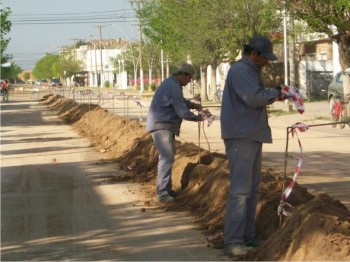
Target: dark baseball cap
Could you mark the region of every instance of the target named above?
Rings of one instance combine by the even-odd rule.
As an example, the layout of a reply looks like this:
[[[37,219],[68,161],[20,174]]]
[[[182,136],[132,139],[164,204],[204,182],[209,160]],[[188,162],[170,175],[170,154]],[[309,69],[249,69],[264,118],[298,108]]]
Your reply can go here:
[[[172,72],[173,75],[176,75],[181,73],[185,73],[190,75],[194,75],[195,74],[195,70],[193,66],[194,65],[192,65],[188,63],[184,63],[180,65],[177,69]]]
[[[261,54],[269,60],[271,61],[275,61],[279,59],[277,57],[273,52],[273,46],[271,41],[267,38],[263,36],[255,36],[251,38],[248,45],[255,50],[259,51]]]

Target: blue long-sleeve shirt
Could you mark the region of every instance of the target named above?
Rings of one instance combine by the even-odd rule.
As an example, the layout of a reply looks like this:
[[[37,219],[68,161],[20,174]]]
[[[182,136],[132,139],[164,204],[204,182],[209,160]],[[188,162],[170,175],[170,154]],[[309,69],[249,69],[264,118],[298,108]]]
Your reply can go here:
[[[175,135],[179,136],[181,124],[183,119],[191,121],[198,121],[198,116],[189,110],[193,108],[195,104],[184,98],[181,84],[177,82],[175,77],[171,76],[163,81],[156,91],[154,96],[148,113],[146,125],[146,129],[151,132],[156,130],[165,129],[173,131]]]
[[[279,94],[278,89],[265,89],[261,78],[261,74],[258,66],[254,63],[244,54],[243,58],[232,65],[228,72],[223,93],[220,121],[221,121],[221,134],[223,139],[232,139],[239,138],[252,140],[264,143],[272,143],[271,129],[268,124],[266,105],[270,104],[275,101]]]

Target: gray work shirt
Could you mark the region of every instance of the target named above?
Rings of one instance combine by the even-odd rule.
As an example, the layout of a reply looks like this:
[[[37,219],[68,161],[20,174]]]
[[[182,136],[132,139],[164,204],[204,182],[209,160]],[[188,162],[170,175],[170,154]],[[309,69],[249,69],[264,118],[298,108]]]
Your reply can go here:
[[[172,76],[164,80],[161,84],[156,91],[151,104],[147,118],[146,129],[151,132],[157,130],[164,129],[173,131],[175,135],[179,135],[182,119],[185,119],[191,121],[198,121],[198,116],[189,110],[193,108],[193,103],[188,100],[184,98],[181,84],[178,82],[174,76]]]
[[[222,139],[236,139],[238,138],[256,141],[263,143],[272,143],[271,129],[268,124],[266,105],[273,103],[280,92],[276,89],[265,89],[261,77],[261,73],[258,66],[254,63],[245,55],[242,59],[233,64],[230,68],[227,76],[223,93],[220,121],[221,121],[221,133]]]

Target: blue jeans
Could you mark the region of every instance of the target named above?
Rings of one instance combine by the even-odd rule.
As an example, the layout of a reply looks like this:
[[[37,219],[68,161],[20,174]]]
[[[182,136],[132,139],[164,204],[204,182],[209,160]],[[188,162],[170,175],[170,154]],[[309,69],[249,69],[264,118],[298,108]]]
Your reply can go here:
[[[172,131],[168,130],[156,130],[151,133],[154,142],[159,155],[158,167],[157,180],[157,188],[156,192],[158,196],[169,194],[172,188],[172,169],[174,161],[175,155],[175,135]]]
[[[226,152],[230,167],[230,182],[229,197],[227,202],[225,218],[224,243],[225,246],[238,243],[242,244],[246,241],[250,240],[255,237],[255,217],[259,191],[262,162],[262,143],[244,139],[226,139],[224,141]]]

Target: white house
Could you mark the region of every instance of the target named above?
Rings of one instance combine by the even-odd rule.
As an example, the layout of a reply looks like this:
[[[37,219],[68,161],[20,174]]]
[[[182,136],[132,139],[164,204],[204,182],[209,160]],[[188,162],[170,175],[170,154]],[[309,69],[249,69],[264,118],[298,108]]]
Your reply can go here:
[[[83,62],[83,70],[79,74],[82,79],[84,79],[84,85],[92,87],[111,87],[121,89],[127,89],[127,73],[124,68],[124,60],[122,59],[118,60],[118,64],[117,69],[110,60],[114,58],[123,53],[123,47],[126,47],[126,42],[119,39],[115,40],[102,40],[100,45],[100,40],[92,40],[89,45],[83,45],[76,49],[75,50],[75,58]],[[69,79],[68,84],[72,85],[72,80]]]

